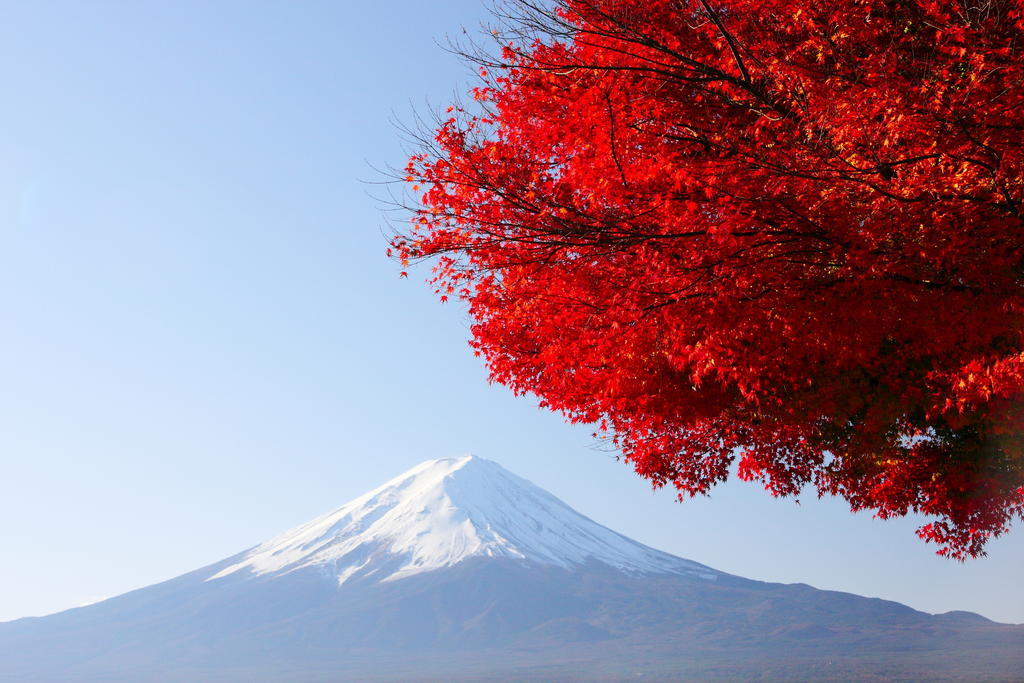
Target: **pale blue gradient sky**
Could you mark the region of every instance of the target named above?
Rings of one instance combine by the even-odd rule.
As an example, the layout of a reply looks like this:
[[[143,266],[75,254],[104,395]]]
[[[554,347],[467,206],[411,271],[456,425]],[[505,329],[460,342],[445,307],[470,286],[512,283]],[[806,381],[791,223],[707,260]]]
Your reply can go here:
[[[677,505],[668,491],[655,494],[626,467],[594,448],[588,433],[485,381],[483,368],[466,347],[467,321],[460,305],[436,303],[419,270],[403,281],[384,256],[383,217],[363,180],[378,178],[370,166],[404,162],[390,114],[409,121],[412,104],[443,103],[470,81],[467,70],[434,43],[464,26],[475,31],[486,12],[476,0],[343,2],[4,2],[0,42],[0,489],[0,620],[47,613],[157,582],[225,557],[328,510],[424,459],[475,451],[550,490],[587,515],[640,541],[736,574],[895,599],[927,611],[972,610],[1003,621],[1024,622],[1024,528],[990,545],[991,557],[961,565],[938,558],[912,535],[919,520],[879,522],[833,501],[777,502],[746,483],[729,484],[708,499]]]

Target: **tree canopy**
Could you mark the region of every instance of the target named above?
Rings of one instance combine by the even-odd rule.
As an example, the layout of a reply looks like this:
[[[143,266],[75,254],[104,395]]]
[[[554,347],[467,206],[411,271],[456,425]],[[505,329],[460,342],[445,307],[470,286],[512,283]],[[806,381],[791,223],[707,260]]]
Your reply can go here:
[[[703,494],[734,471],[777,495],[794,495],[809,487],[885,518],[918,511],[932,518],[918,534],[957,560],[984,553],[984,543],[1024,515],[1024,224],[1022,218],[1024,146],[1024,0],[846,0],[831,3],[788,0],[510,0],[498,8],[497,50],[470,52],[484,80],[469,104],[451,107],[403,173],[418,195],[411,227],[393,237],[392,254],[404,262],[432,259],[438,294],[464,298],[473,320],[471,345],[485,358],[493,379],[609,436],[639,474],[684,496]]]

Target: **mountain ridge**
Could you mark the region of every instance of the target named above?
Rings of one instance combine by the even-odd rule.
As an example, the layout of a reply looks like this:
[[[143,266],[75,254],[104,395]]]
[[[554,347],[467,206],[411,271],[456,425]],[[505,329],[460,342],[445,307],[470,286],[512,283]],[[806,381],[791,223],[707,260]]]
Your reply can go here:
[[[47,616],[0,623],[0,681],[149,681],[530,680],[663,680],[761,678],[816,680],[877,679],[1018,679],[1024,670],[1024,627],[1000,625],[972,613],[927,614],[895,602],[793,584],[768,583],[727,574],[637,543],[580,515],[550,494],[483,458],[430,460],[337,509],[248,550],[170,580],[90,605]]]

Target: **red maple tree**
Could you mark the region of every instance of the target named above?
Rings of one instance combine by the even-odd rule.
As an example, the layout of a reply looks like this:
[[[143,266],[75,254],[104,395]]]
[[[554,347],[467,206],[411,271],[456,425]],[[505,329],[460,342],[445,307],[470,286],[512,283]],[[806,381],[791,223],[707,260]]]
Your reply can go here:
[[[553,7],[527,0],[505,2],[499,55],[474,54],[485,81],[473,106],[455,107],[408,165],[405,178],[422,197],[410,230],[393,238],[393,254],[404,262],[432,257],[439,294],[466,299],[473,321],[471,345],[486,359],[492,378],[610,436],[639,474],[686,495],[704,494],[733,470],[776,495],[794,495],[809,485],[884,518],[918,512],[934,518],[918,532],[956,559],[983,554],[984,543],[1024,515],[1024,228],[1020,209],[1024,195],[1024,0],[841,0],[559,0]]]

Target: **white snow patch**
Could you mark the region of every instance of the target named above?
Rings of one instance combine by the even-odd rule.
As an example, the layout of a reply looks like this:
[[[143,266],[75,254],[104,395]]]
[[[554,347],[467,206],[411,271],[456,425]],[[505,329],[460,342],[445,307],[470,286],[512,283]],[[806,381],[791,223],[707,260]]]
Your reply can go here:
[[[391,581],[457,564],[472,557],[498,557],[566,568],[594,561],[631,573],[685,573],[712,580],[717,577],[713,569],[639,544],[586,518],[544,490],[485,459],[469,456],[427,461],[323,517],[289,531],[247,552],[242,560],[214,574],[208,581],[246,570],[258,575],[287,573],[305,567],[318,566],[334,575],[339,583],[377,573],[380,581]]]

